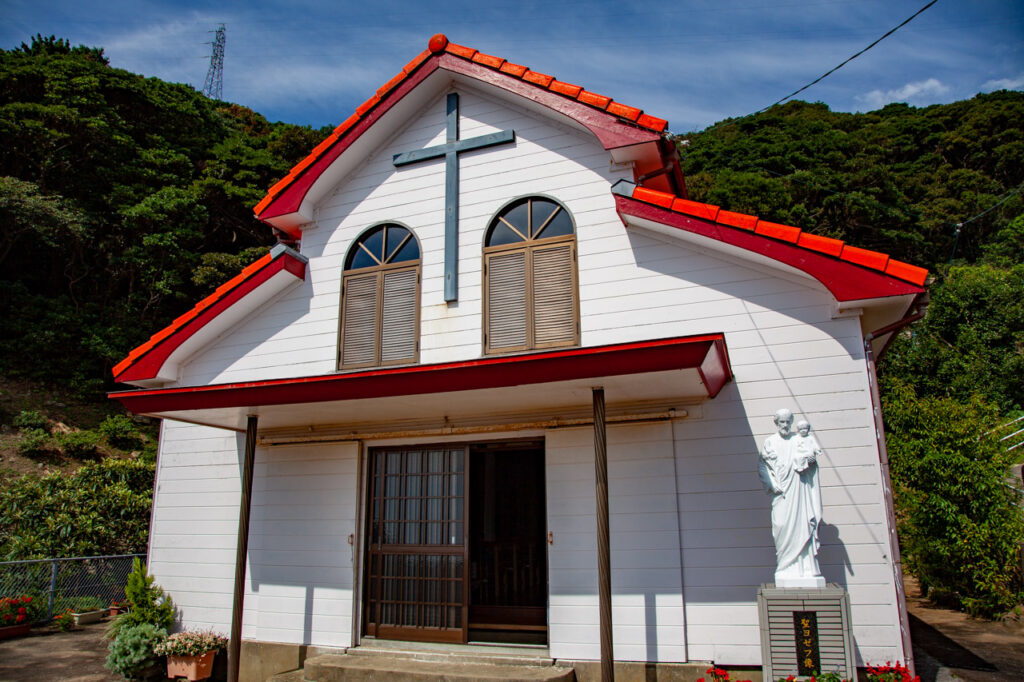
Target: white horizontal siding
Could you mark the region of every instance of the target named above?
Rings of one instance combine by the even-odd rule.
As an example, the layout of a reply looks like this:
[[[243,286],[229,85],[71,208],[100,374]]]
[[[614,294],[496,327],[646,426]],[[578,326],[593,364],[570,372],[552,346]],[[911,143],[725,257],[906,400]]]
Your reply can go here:
[[[445,127],[445,99],[442,95],[347,178],[318,206],[318,223],[304,231],[301,250],[310,259],[306,281],[288,291],[192,359],[183,367],[181,383],[190,385],[318,374],[335,370],[341,266],[350,244],[368,225],[385,220],[402,222],[412,228],[421,242],[422,262],[420,360],[424,363],[473,358],[481,355],[481,247],[487,223],[506,201],[524,194],[547,193],[564,202],[576,219],[581,237],[592,232],[604,234],[622,230],[609,189],[611,181],[631,176],[628,170],[609,171],[609,154],[591,137],[470,90],[460,90],[460,135],[463,139],[508,128],[516,131],[516,143],[460,154],[460,284],[458,305],[446,305],[443,299],[444,208],[444,160],[424,162],[395,170],[391,155],[443,142]]]
[[[678,531],[671,432],[668,424],[616,426],[608,427],[609,497],[614,656],[618,660],[678,662],[686,660]],[[551,656],[558,658],[591,659],[600,658],[598,624],[593,442],[593,429],[572,429],[547,432],[546,447],[548,524],[554,540],[548,551],[550,604],[549,631]]]
[[[351,644],[352,584],[352,552],[347,536],[355,531],[357,449],[351,443],[256,450],[251,511],[243,637],[260,641],[339,647]],[[230,432],[167,421],[162,427],[153,523],[150,534],[150,568],[158,583],[171,595],[187,628],[211,628],[227,634],[230,627],[244,437]]]

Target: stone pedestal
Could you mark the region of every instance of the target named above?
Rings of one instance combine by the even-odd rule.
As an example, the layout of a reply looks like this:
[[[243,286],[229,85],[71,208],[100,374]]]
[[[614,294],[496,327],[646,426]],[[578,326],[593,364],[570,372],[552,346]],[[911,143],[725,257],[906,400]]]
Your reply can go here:
[[[763,674],[765,680],[775,680],[793,675],[803,679],[815,672],[837,672],[845,679],[857,681],[853,645],[849,598],[845,589],[833,583],[821,588],[784,588],[769,583],[762,584],[758,592],[758,600]]]

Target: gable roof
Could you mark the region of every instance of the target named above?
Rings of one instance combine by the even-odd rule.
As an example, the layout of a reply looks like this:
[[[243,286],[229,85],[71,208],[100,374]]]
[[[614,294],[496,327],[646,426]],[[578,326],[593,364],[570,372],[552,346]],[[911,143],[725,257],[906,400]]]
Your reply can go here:
[[[267,195],[253,208],[257,217],[296,237],[302,233],[293,222],[274,219],[297,212],[308,190],[333,161],[397,102],[437,69],[442,68],[524,96],[573,119],[593,132],[605,148],[610,150],[650,143],[658,145],[659,167],[670,166],[678,188],[682,192],[682,177],[674,147],[662,134],[667,128],[667,120],[645,114],[642,110],[517,64],[451,42],[441,33],[429,39],[428,47],[379,89],[283,178],[269,189]]]
[[[149,382],[176,378],[177,364],[195,348],[210,340],[286,287],[305,278],[307,258],[283,244],[277,244],[265,255],[250,265],[135,349],[111,370],[117,382],[145,385]]]
[[[723,210],[717,206],[694,201],[620,180],[612,188],[618,212],[625,223],[631,218],[651,221],[716,240],[728,245],[759,254],[794,267],[812,276],[828,288],[837,301],[860,300],[921,293],[928,274],[926,269],[893,259],[886,254],[845,244],[842,240],[811,234],[797,227],[766,221],[755,216]]]

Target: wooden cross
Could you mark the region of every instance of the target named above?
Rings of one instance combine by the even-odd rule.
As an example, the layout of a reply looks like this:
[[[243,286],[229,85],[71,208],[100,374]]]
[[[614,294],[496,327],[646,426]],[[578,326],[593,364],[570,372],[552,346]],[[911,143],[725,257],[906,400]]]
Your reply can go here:
[[[513,130],[507,130],[463,140],[459,140],[459,97],[457,93],[448,93],[447,98],[447,121],[446,143],[422,149],[394,155],[393,162],[396,167],[441,157],[446,160],[445,205],[445,266],[444,297],[446,302],[457,301],[458,257],[458,235],[459,179],[458,153],[514,142],[515,134]]]

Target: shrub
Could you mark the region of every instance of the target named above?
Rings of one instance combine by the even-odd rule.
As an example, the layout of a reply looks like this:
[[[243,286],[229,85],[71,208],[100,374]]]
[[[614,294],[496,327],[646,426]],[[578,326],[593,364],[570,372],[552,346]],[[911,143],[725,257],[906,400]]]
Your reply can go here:
[[[31,624],[38,619],[37,603],[31,596],[22,595],[15,597],[0,597],[0,626],[19,625],[27,623]]]
[[[167,636],[166,630],[147,623],[123,628],[109,646],[109,652],[105,665],[108,669],[121,675],[127,679],[133,679],[142,675],[148,668],[156,663],[157,658],[154,650]]]
[[[12,419],[12,424],[20,430],[25,431],[42,430],[40,431],[49,432],[49,422],[47,418],[39,412],[31,410],[24,410]]]
[[[24,429],[16,446],[18,453],[26,457],[38,457],[52,450],[54,447],[53,439],[45,430],[39,429]]]
[[[51,624],[54,628],[63,632],[71,631],[75,625],[74,617],[70,608],[55,616]]]
[[[76,597],[59,597],[54,600],[54,611],[58,611],[67,610],[76,613],[81,613],[98,610],[105,609],[108,605],[106,601],[94,596],[78,596]]]
[[[86,431],[75,431],[63,434],[57,437],[57,443],[65,455],[78,459],[88,459],[95,456],[99,442],[98,436],[92,431],[84,430]]]
[[[1024,599],[1017,550],[1024,537],[1024,518],[1003,481],[1014,452],[1007,452],[995,437],[983,435],[1000,421],[997,408],[977,397],[962,401],[946,398],[921,398],[909,386],[890,379],[884,407],[901,545],[908,568],[917,576],[931,599],[949,601],[975,616],[994,617],[1011,609]]]
[[[133,562],[133,571],[129,574],[125,587],[126,597],[131,606],[130,611],[117,617],[107,629],[107,637],[120,638],[120,633],[137,625],[148,624],[166,631],[171,630],[176,618],[175,608],[172,601],[162,588],[154,583],[154,578],[148,574],[146,566],[137,556]]]
[[[111,445],[123,450],[130,450],[137,449],[142,443],[142,439],[130,417],[123,414],[109,416],[99,425],[98,430],[107,440]]]

